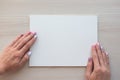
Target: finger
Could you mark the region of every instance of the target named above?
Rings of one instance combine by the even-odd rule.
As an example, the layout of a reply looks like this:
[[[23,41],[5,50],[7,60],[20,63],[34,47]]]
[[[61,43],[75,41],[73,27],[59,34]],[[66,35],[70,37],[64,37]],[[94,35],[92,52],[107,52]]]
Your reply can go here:
[[[22,48],[30,39],[31,41],[31,37],[32,39],[36,33],[32,33],[27,36],[23,38],[25,39],[21,40],[21,41],[16,47],[18,50]]]
[[[29,48],[30,50],[30,48],[34,43],[36,39],[36,36],[34,36],[31,40],[22,47],[20,51],[21,53],[25,53]],[[20,54],[23,55],[25,54]]]
[[[96,68],[100,66],[97,54],[95,45],[93,45],[92,48],[92,57],[94,65],[94,68]]]
[[[88,61],[86,71],[86,79],[89,80],[90,76],[92,72],[93,66],[92,58],[89,58]]]
[[[99,43],[97,43],[96,46],[98,58],[101,66],[105,65],[104,64],[102,53]]]
[[[9,46],[14,46],[12,45],[16,44],[16,42],[24,35],[22,34],[20,35],[14,40],[12,42]]]
[[[107,56],[105,50],[102,50],[103,60],[105,65],[107,65]]]
[[[29,59],[29,55],[27,54],[25,54],[21,60],[19,64],[19,66],[20,68],[26,64],[26,63]]]
[[[19,40],[17,40],[13,47],[17,48],[15,47],[27,36],[32,32],[28,32],[24,34],[23,35]]]
[[[106,57],[107,67],[110,68],[110,65],[109,62],[110,64],[109,59],[109,55],[106,51]]]
[[[104,65],[106,62],[106,55],[105,50],[100,44],[100,47],[102,54]]]
[[[102,46],[101,45],[102,56],[103,54],[103,59],[105,66],[109,68],[110,64],[109,66],[109,55],[108,54]]]

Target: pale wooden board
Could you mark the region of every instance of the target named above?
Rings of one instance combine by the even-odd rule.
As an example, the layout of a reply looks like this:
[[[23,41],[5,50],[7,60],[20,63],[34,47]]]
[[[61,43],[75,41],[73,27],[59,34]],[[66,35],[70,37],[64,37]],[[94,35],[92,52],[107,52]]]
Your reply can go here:
[[[98,23],[98,28],[99,40],[101,43],[109,53],[110,55],[111,68],[112,74],[112,79],[110,80],[116,80],[120,79],[120,73],[119,68],[120,64],[119,59],[120,61],[120,42],[119,44],[120,39],[119,34],[120,36],[120,0],[58,0],[60,1],[56,0],[1,0],[0,3],[0,45],[0,50],[19,34],[25,32],[29,30],[29,17],[27,17],[31,14],[77,14],[82,15],[87,14],[98,15],[99,17]],[[52,67],[47,68],[43,67],[44,68],[28,68],[28,63],[23,69],[13,74],[11,74],[3,76],[0,77],[1,80],[51,80],[84,80],[84,72],[85,68],[50,68]]]

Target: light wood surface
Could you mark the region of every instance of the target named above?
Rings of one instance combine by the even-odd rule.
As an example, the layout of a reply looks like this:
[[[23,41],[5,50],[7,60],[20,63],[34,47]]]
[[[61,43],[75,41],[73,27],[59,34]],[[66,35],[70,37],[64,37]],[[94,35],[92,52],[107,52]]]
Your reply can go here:
[[[29,18],[28,16],[32,14],[70,14],[89,15],[98,15],[99,19],[98,20],[98,24],[99,30],[98,28],[99,40],[100,42],[108,52],[110,56],[110,62],[111,66],[112,78],[111,80],[116,80],[120,79],[120,72],[119,68],[120,64],[119,59],[120,61],[120,0],[0,0],[0,50],[1,50],[18,35],[27,31],[29,31]],[[52,68],[53,67],[45,68],[46,67],[40,68],[29,68],[27,63],[26,66],[21,70],[17,72],[11,74],[5,75],[0,77],[0,80],[84,80],[84,74],[85,68],[66,68],[62,67],[56,68],[58,67]]]

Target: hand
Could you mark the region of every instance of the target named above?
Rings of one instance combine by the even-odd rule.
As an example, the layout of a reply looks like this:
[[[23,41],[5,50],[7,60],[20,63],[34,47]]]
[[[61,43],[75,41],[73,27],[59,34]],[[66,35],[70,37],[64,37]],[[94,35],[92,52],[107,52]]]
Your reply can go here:
[[[23,34],[19,36],[9,45],[0,53],[0,74],[3,74],[10,71],[14,71],[19,69],[28,61],[30,52],[29,50],[31,46],[32,46],[36,39],[36,33],[29,32],[25,34]]]
[[[97,44],[92,46],[92,58],[89,58],[86,71],[86,80],[110,80],[110,73],[109,58],[107,53],[106,55],[106,52],[102,49],[98,43]]]

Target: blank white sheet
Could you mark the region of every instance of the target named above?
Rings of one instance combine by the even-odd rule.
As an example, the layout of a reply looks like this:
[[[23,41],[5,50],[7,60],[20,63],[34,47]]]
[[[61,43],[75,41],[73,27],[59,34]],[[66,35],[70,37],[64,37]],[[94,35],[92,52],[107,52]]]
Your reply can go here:
[[[97,16],[89,16],[71,15],[31,15],[30,18],[30,30],[36,32],[37,32],[37,40],[31,49],[32,53],[31,58],[30,56],[29,66],[86,66],[88,59],[91,53],[91,45],[96,42],[97,42]]]

